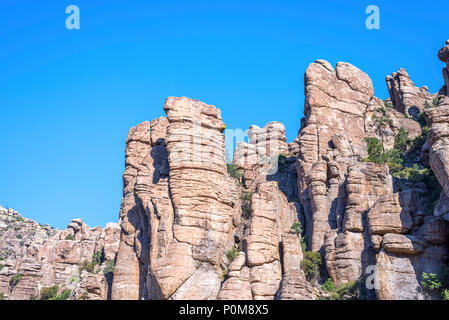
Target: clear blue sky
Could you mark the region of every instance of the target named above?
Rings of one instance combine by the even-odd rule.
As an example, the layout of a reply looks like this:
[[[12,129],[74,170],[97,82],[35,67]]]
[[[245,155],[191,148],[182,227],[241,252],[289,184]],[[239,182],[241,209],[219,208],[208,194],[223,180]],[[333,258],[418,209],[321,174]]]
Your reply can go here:
[[[261,126],[275,119],[286,124],[288,141],[295,139],[303,112],[303,76],[307,65],[317,59],[326,59],[334,65],[339,61],[350,62],[368,73],[373,80],[377,97],[386,98],[385,75],[405,66],[416,85],[427,85],[433,93],[442,86],[441,64],[436,58],[437,51],[449,37],[449,20],[446,1],[283,1],[219,1],[69,0],[1,0],[0,5],[0,108],[1,112],[0,141],[0,204],[14,208],[27,217],[62,228],[73,218],[82,217],[91,227],[118,220],[122,190],[125,138],[130,127],[164,114],[162,108],[166,96],[189,96],[220,107],[227,128],[246,128],[253,123]],[[79,5],[81,13],[81,30],[68,31],[65,27],[65,8],[71,4]],[[365,9],[371,3],[380,7],[381,30],[365,29]]]

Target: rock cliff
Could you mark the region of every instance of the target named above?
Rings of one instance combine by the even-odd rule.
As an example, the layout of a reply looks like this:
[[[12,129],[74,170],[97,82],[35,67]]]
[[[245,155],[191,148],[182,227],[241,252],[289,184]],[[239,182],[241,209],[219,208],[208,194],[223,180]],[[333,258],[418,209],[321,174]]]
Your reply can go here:
[[[12,210],[0,209],[0,250],[0,291],[5,298],[22,299],[41,296],[52,285],[58,285],[57,298],[69,290],[71,299],[186,299],[211,300],[243,299],[247,300],[276,299],[449,299],[449,93],[449,39],[437,55],[446,64],[443,69],[444,85],[438,93],[431,94],[426,87],[416,87],[404,68],[385,78],[390,97],[384,100],[376,98],[370,77],[359,68],[341,61],[334,67],[326,60],[316,60],[305,71],[305,96],[304,115],[297,138],[287,143],[284,124],[275,121],[260,127],[253,125],[247,130],[248,140],[237,145],[231,163],[226,163],[224,125],[219,108],[187,97],[169,97],[164,104],[165,117],[143,122],[130,130],[126,142],[123,195],[118,224],[109,224],[104,228],[90,228],[77,218],[64,230],[56,230],[21,217]]]
[[[0,207],[0,296],[4,299],[18,300],[41,299],[53,299],[60,298],[76,300],[96,300],[107,299],[110,294],[115,257],[118,250],[120,230],[119,224],[110,223],[103,229],[99,227],[91,228],[80,219],[73,219],[65,230],[52,229],[49,225],[44,226],[22,216],[14,210]]]

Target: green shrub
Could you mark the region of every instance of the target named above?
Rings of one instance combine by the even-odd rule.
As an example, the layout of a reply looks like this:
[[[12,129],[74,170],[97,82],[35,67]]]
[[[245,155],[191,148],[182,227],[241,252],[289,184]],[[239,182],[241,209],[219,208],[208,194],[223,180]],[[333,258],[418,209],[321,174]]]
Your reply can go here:
[[[434,99],[433,97],[432,103],[432,107],[436,107],[438,104],[438,99],[436,96]]]
[[[307,242],[306,237],[301,237],[300,243],[301,243],[302,252],[306,252],[307,248]]]
[[[392,121],[389,115],[386,114],[386,110],[383,108],[381,107],[376,110],[381,113],[381,117],[373,116],[374,123],[380,128],[383,125],[389,123],[387,124],[391,124]]]
[[[227,277],[229,272],[228,268],[225,268],[222,273],[220,277],[221,281],[222,281]]]
[[[313,282],[316,281],[320,274],[320,268],[322,264],[322,258],[319,252],[306,251],[300,265],[301,268],[304,272],[306,277],[309,282]]]
[[[449,300],[449,289],[444,289],[442,292],[442,296],[443,300]]]
[[[87,300],[88,297],[86,292],[82,293],[79,297],[78,300]]]
[[[330,293],[337,291],[335,290],[337,289],[335,284],[331,278],[328,278],[325,282],[322,287],[323,290]]]
[[[368,137],[370,138],[365,138],[365,142],[367,143],[368,147],[368,159],[367,157],[366,161],[377,163],[380,163],[381,156],[383,153],[383,147],[379,139],[372,137]]]
[[[246,218],[244,219],[249,219],[251,215],[252,197],[254,193],[252,192],[244,192],[241,197],[241,201],[242,217]]]
[[[325,296],[318,298],[321,300],[349,300],[364,299],[361,293],[361,287],[359,281],[350,281],[352,282],[345,283],[338,287],[338,288],[331,282],[333,285],[330,290],[325,290],[330,293],[330,296]]]
[[[385,108],[390,109],[394,108],[393,104],[389,101],[383,101],[383,104]]]
[[[69,281],[70,281],[71,284],[74,284],[79,282],[80,280],[81,279],[77,276],[75,275],[71,277]]]
[[[410,142],[409,135],[408,131],[401,127],[398,133],[396,134],[394,142],[394,148],[397,149],[401,150],[402,152],[406,151],[408,147]]]
[[[51,300],[67,300],[70,296],[72,292],[70,292],[72,291],[68,289],[64,289],[62,293],[53,299]]]
[[[418,119],[417,122],[421,125],[419,126],[423,127],[427,126],[427,121],[424,115],[424,112],[420,112],[418,115]]]
[[[87,262],[89,261],[85,260],[81,262],[79,266],[80,272],[80,273],[84,270],[85,270],[90,273],[93,273],[95,268],[95,264],[91,263],[93,262]]]
[[[367,143],[368,149],[368,157],[363,161],[372,162],[379,164],[387,164],[391,167],[395,167],[402,168],[403,161],[401,152],[397,149],[393,149],[383,152],[383,148],[382,144],[379,139],[371,137],[369,138],[365,138],[365,142]]]
[[[284,155],[286,154],[279,154],[278,157],[278,169],[279,171],[283,171],[288,167],[286,166],[287,162],[286,163],[288,156],[290,156],[290,154]]]
[[[237,247],[233,247],[232,249],[227,251],[226,254],[227,257],[229,261],[229,263],[235,260],[237,257],[239,253],[239,252]]]
[[[19,283],[23,276],[21,275],[23,274],[18,273],[16,274],[15,274],[10,278],[9,283],[11,287],[13,287],[17,285]]]
[[[4,293],[0,293],[0,300],[6,300],[5,295],[4,297]]]
[[[434,209],[440,198],[440,195],[442,191],[442,188],[432,170],[428,170],[427,174],[422,176],[421,180],[426,186],[427,191],[423,194],[423,196],[428,202],[428,213],[433,215]]]
[[[2,269],[6,266],[4,264],[0,264],[0,271],[2,271]]]
[[[295,222],[294,222],[292,226],[292,230],[298,235],[301,235],[303,231],[302,228],[301,222],[297,221]]]
[[[421,285],[425,288],[432,291],[432,290],[436,290],[441,288],[442,287],[442,283],[438,278],[436,274],[432,273],[427,273],[423,272],[422,274],[422,278]]]
[[[430,173],[430,170],[426,168],[422,168],[420,169],[418,165],[415,163],[412,167],[408,167],[402,168],[399,170],[390,170],[392,174],[395,178],[403,179],[407,180],[411,182],[423,182]]]
[[[239,168],[234,164],[227,164],[227,171],[230,176],[237,180],[241,180],[240,179],[243,175],[243,174]]]
[[[104,274],[113,273],[114,273],[114,260],[110,259],[111,260],[107,260],[105,264],[106,264],[103,272]]]
[[[92,256],[92,264],[95,265],[99,265],[103,262],[104,258],[103,248],[99,250],[94,252]]]
[[[4,251],[6,252],[0,252],[0,261],[6,260],[7,259],[9,255],[8,252]]]
[[[66,300],[70,297],[71,293],[71,290],[67,289],[63,290],[61,294],[58,295],[59,287],[58,285],[53,285],[53,286],[41,288],[43,289],[40,292],[39,299],[42,300]]]
[[[69,236],[68,234],[65,238],[65,240],[74,240],[74,235],[69,234]]]
[[[58,289],[59,291],[59,286],[57,285],[53,285],[53,286],[41,288],[39,300],[52,300],[57,297]]]

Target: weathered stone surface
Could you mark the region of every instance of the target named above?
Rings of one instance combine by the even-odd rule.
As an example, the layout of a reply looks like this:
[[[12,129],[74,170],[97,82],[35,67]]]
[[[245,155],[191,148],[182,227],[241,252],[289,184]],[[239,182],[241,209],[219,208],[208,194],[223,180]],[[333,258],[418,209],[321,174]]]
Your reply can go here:
[[[432,298],[429,292],[427,292],[420,286],[421,276],[423,272],[438,274],[442,264],[447,255],[447,248],[438,246],[428,246],[422,254],[410,256],[408,255],[388,254],[383,250],[378,254],[376,263],[377,269],[377,277],[378,287],[376,290],[377,298],[381,300],[419,300]],[[432,297],[438,299],[438,295]]]
[[[446,88],[449,88],[449,40],[446,40],[446,44],[443,48],[439,50],[438,54],[438,58],[442,61],[446,63],[446,67],[444,68],[443,69],[443,77],[445,84],[446,90],[446,95],[449,95],[449,90]]]
[[[249,268],[245,266],[246,256],[244,252],[240,252],[237,258],[232,262],[228,268],[228,274],[229,278],[224,281],[220,289],[219,294],[217,298],[219,300],[251,300],[253,299],[251,290],[251,286],[249,280]]]
[[[117,266],[129,275],[114,278],[113,299],[135,299],[139,298],[164,299],[186,299],[195,291],[197,299],[217,297],[219,285],[220,266],[234,233],[235,207],[237,196],[237,186],[228,176],[226,172],[223,131],[225,127],[221,119],[220,111],[214,107],[193,99],[169,97],[166,101],[164,108],[168,119],[160,118],[150,123],[143,123],[131,131],[127,143],[127,164],[124,176],[125,184],[122,211],[122,237]],[[123,265],[135,260],[132,268]],[[130,250],[127,246],[138,250]]]
[[[297,269],[292,269],[284,275],[277,298],[281,300],[315,300],[313,288],[310,284],[305,278],[304,273],[300,269],[296,268]]]
[[[388,150],[394,148],[395,141],[395,137],[399,132],[401,128],[405,129],[408,133],[410,139],[414,139],[417,137],[421,136],[422,132],[421,128],[418,122],[409,117],[406,117],[405,114],[394,109],[387,103],[375,97],[370,102],[366,110],[365,117],[365,131],[367,136],[378,138],[382,143],[385,150]]]
[[[417,119],[419,112],[423,111],[426,102],[431,106],[433,97],[428,91],[426,86],[419,88],[414,85],[405,69],[402,68],[395,72],[391,76],[386,76],[386,80],[391,100],[395,108],[402,113],[407,114]]]
[[[320,250],[324,242],[324,233],[331,229],[328,217],[334,218],[339,215],[338,206],[332,205],[338,202],[340,185],[344,182],[344,174],[348,166],[355,161],[357,156],[366,156],[364,117],[366,109],[373,97],[374,93],[371,81],[367,75],[352,65],[345,63],[338,63],[335,71],[329,63],[323,60],[318,60],[307,68],[305,76],[305,119],[301,127],[299,138],[300,150],[297,163],[298,179],[298,186],[301,201],[305,209],[305,215],[307,222],[307,233],[312,251]],[[329,145],[334,147],[329,155]]]
[[[410,255],[415,255],[423,252],[424,248],[426,245],[425,241],[422,240],[417,237],[413,236],[404,235],[396,234],[385,234],[383,237],[382,246],[385,250],[391,253],[405,254]]]
[[[262,128],[252,125],[248,131],[248,143],[238,143],[233,160],[234,167],[226,167],[224,126],[219,109],[196,100],[171,97],[167,99],[164,108],[167,116],[139,124],[130,130],[126,144],[123,195],[119,225],[109,224],[104,228],[90,228],[80,219],[73,219],[66,230],[55,230],[41,225],[29,234],[31,224],[25,219],[18,219],[15,212],[0,208],[0,253],[8,255],[0,261],[0,293],[13,300],[37,294],[42,287],[57,284],[72,291],[70,299],[315,299],[325,294],[319,285],[329,275],[337,286],[353,281],[363,282],[371,271],[375,271],[376,290],[367,289],[367,298],[390,299],[434,299],[439,297],[423,290],[420,284],[422,272],[436,272],[447,260],[449,233],[449,122],[448,69],[449,43],[439,51],[439,59],[447,64],[442,73],[446,84],[436,96],[429,93],[427,87],[416,88],[404,68],[386,78],[391,98],[383,101],[375,97],[371,80],[364,72],[347,63],[338,63],[334,69],[327,61],[317,60],[307,68],[305,76],[305,109],[298,138],[287,144],[284,126],[278,122],[270,122]],[[405,147],[404,166],[429,165],[444,189],[433,213],[429,212],[433,201],[431,175],[423,171],[423,179],[393,178],[390,173],[391,162],[381,165],[369,162],[366,138],[379,138],[384,153],[394,148],[396,136],[403,127],[415,142],[424,142],[426,132],[416,120],[423,108],[430,130],[421,151],[415,146]],[[304,235],[309,250],[320,252],[327,270],[315,284],[308,283],[301,268]],[[102,253],[99,263],[89,264],[97,255]],[[104,272],[112,266],[116,259],[114,274]],[[13,284],[16,274],[23,277]],[[236,167],[241,174],[233,174]]]
[[[144,295],[141,283],[145,280],[148,263],[148,250],[147,243],[149,243],[148,227],[144,222],[145,210],[142,205],[137,200],[137,180],[139,176],[147,177],[148,180],[152,182],[152,174],[153,169],[151,151],[151,127],[149,122],[144,122],[130,130],[126,141],[125,162],[125,171],[123,175],[123,195],[121,209],[120,213],[121,235],[120,245],[118,253],[112,290],[112,299],[140,299]],[[143,241],[144,252],[135,250],[135,246],[142,248]]]
[[[369,210],[368,215],[369,230],[372,235],[376,234],[381,235],[388,233],[406,233],[413,226],[412,213],[415,209],[413,192],[407,191],[403,191],[403,192],[387,195],[378,199],[374,206]]]
[[[443,219],[430,216],[424,219],[424,223],[421,227],[418,232],[421,237],[427,242],[431,244],[438,245],[447,245],[449,238],[449,233],[448,223]]]
[[[366,255],[365,246],[365,242],[363,233],[349,232],[349,231],[337,234],[335,231],[330,231],[325,234],[325,243],[324,245],[326,261],[326,266],[329,274],[333,280],[337,285],[358,279],[362,274],[363,270],[362,269],[363,264],[367,262],[368,258]]]
[[[274,182],[266,182],[258,185],[256,192],[252,197],[252,214],[248,230],[248,235],[245,240],[247,244],[247,259],[250,270],[250,281],[254,299],[273,299],[279,287],[282,276],[281,262],[288,270],[295,267],[298,268],[302,258],[302,254],[299,237],[295,235],[289,235],[292,225],[297,219],[297,214],[295,208],[288,205],[285,197]],[[284,260],[280,261],[280,252],[279,252],[281,245],[285,251],[284,254]]]
[[[99,227],[91,228],[80,219],[73,219],[65,230],[58,230],[47,226],[43,226],[29,219],[21,217],[15,210],[0,208],[0,218],[2,229],[0,233],[0,251],[2,256],[0,260],[0,292],[7,298],[13,300],[25,300],[38,297],[40,292],[43,288],[55,285],[59,287],[59,293],[66,289],[71,291],[69,299],[79,299],[83,297],[90,300],[108,299],[112,277],[112,273],[104,274],[105,269],[109,264],[113,267],[118,247],[120,231],[118,224],[109,223],[105,229]],[[93,256],[96,251],[99,259],[93,264]],[[92,269],[87,271],[83,269],[87,264],[91,264]],[[17,279],[16,284],[13,279]]]
[[[429,161],[430,165],[446,195],[449,195],[449,118],[449,97],[443,96],[439,96],[439,99],[437,108],[433,108],[426,110],[426,117],[428,121],[429,128],[428,141],[430,149],[429,156]]]
[[[250,277],[249,277],[254,300],[273,300],[279,288],[282,277],[282,271],[280,262],[277,260],[273,261],[273,262],[260,265],[254,266],[250,268]]]
[[[383,165],[378,165],[374,163],[358,163],[349,169],[346,188],[348,196],[347,195],[346,211],[343,220],[343,231],[363,232],[364,228],[363,223],[363,217],[368,209],[372,207],[377,199],[393,192],[393,183],[388,171],[388,167]]]
[[[241,142],[237,144],[233,159],[233,163],[239,167],[243,172],[243,177],[242,181],[246,189],[254,190],[258,183],[262,182],[267,180],[267,175],[275,175],[279,170],[278,155],[289,155],[289,147],[286,141],[285,132],[285,128],[283,124],[279,122],[270,122],[262,128],[253,125],[249,128],[248,133],[249,143]],[[295,148],[298,148],[297,143]]]

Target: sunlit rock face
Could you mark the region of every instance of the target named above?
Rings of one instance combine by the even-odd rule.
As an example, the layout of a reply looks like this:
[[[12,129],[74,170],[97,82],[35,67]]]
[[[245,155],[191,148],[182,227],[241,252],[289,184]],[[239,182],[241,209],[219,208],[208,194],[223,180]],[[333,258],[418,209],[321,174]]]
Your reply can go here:
[[[428,138],[417,157],[408,165],[430,165],[444,190],[448,186],[444,141],[445,120],[444,115],[445,95],[438,96],[438,107],[431,107],[437,104],[436,95],[430,94],[426,87],[416,88],[404,68],[386,78],[391,98],[383,101],[375,97],[369,77],[357,68],[347,64],[338,63],[335,69],[326,61],[318,60],[308,67],[305,77],[305,114],[298,137],[299,151],[297,159],[298,186],[309,249],[321,252],[329,275],[338,286],[351,281],[364,281],[375,269],[377,283],[367,291],[369,298],[390,299],[419,299],[436,298],[423,289],[420,284],[422,273],[435,271],[445,262],[447,246],[447,224],[444,218],[448,212],[444,195],[435,209],[439,217],[434,217],[426,198],[433,187],[418,183],[404,183],[391,175],[389,166],[367,162],[367,138],[378,138],[384,152],[395,148],[395,138],[401,129],[407,131],[410,139],[422,139],[423,131],[410,112],[412,107],[418,107],[417,113],[425,111],[430,129]]]
[[[358,283],[359,298],[378,299],[440,299],[440,293],[426,291],[422,284],[424,273],[438,273],[448,260],[449,220],[449,124],[448,68],[449,46],[448,41],[437,55],[445,64],[443,71],[444,87],[436,94],[429,93],[426,87],[416,88],[404,68],[386,77],[390,98],[383,100],[375,97],[372,82],[367,73],[348,63],[340,62],[334,67],[326,60],[316,60],[305,71],[305,100],[304,115],[297,138],[292,142],[287,142],[284,124],[273,120],[264,126],[249,126],[247,141],[237,144],[231,163],[226,163],[224,124],[219,108],[200,101],[184,97],[168,97],[163,108],[167,116],[141,123],[130,130],[126,142],[122,200],[118,224],[111,223],[104,228],[90,228],[80,219],[73,219],[65,230],[57,230],[23,218],[14,211],[0,208],[0,293],[8,299],[25,299],[39,296],[42,288],[57,284],[60,291],[70,289],[70,299],[165,300],[266,300],[279,299],[308,300],[333,297],[322,285],[329,277],[337,287]],[[310,278],[306,267],[309,262],[310,250],[323,259],[319,275]],[[403,164],[381,160],[391,154],[399,156]],[[409,140],[400,147],[397,137],[406,132]],[[367,146],[374,141],[378,155],[376,160]]]
[[[397,110],[412,117],[417,120],[419,113],[424,110],[426,103],[430,106],[434,97],[433,95],[429,93],[428,88],[425,86],[418,88],[411,80],[406,70],[402,68],[395,72],[391,76],[386,76],[386,81],[392,103]]]
[[[245,184],[241,185],[227,172],[223,131],[225,127],[219,109],[195,99],[169,97],[164,106],[167,117],[143,123],[130,130],[127,141],[121,221],[122,231],[112,291],[112,299],[274,299],[285,291],[285,297],[315,298],[300,266],[302,255],[300,237],[292,231],[292,224],[299,219],[299,203],[294,199],[289,201],[286,197],[296,198],[296,184],[295,155],[290,152],[286,142],[284,126],[277,122],[270,123],[263,128],[251,126],[248,146],[261,156],[249,161],[250,156],[239,146],[235,155],[236,163],[244,173]],[[251,194],[246,214],[242,214],[242,194]],[[278,155],[283,155],[286,159],[278,166]],[[250,170],[254,176],[250,183],[247,174]],[[295,286],[294,279],[301,281],[301,286]],[[230,256],[230,252],[235,252],[236,258]],[[286,273],[289,278],[282,282]]]
[[[98,227],[90,228],[80,219],[73,219],[65,230],[54,229],[47,225],[43,226],[30,219],[24,218],[16,211],[0,207],[0,267],[0,293],[6,298],[12,300],[26,300],[39,298],[42,290],[54,286],[58,286],[58,294],[65,290],[71,291],[66,299],[75,300],[79,299],[98,300],[106,300],[110,295],[110,289],[112,282],[114,261],[118,250],[120,230],[119,224],[109,222],[105,228]],[[94,256],[98,257],[96,261],[92,261]],[[107,270],[108,265],[111,271]]]

